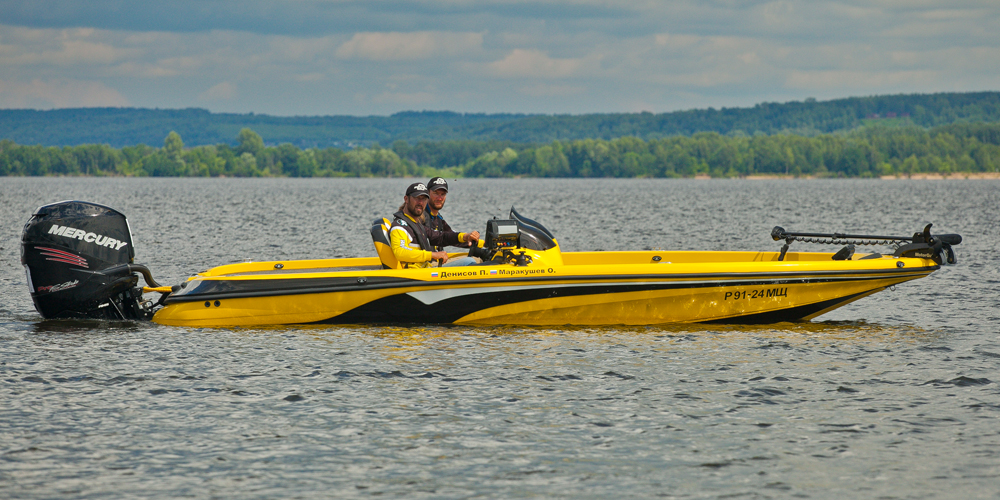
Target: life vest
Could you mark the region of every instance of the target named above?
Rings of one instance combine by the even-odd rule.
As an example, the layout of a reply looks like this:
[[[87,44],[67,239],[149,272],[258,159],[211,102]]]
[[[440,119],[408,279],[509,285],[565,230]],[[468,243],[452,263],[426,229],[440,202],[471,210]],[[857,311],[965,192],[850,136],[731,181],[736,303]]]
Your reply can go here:
[[[404,230],[409,236],[411,243],[416,242],[420,247],[420,249],[430,252],[436,251],[426,235],[424,225],[420,222],[414,222],[403,213],[403,210],[393,214],[393,221],[390,230],[390,237],[393,230],[400,228]],[[403,267],[408,268],[414,265],[421,268],[429,264],[400,261]]]
[[[402,210],[392,215],[394,218],[390,229],[390,233],[393,228],[402,227],[410,236],[412,241],[416,241],[420,245],[421,249],[428,251],[435,251],[427,237],[423,224],[418,222],[414,222],[405,215]]]

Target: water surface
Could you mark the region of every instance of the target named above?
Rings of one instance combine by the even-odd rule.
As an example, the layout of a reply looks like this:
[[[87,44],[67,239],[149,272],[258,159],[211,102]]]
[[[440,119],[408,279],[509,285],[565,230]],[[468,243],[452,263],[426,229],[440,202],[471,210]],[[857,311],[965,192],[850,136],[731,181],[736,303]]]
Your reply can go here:
[[[19,258],[20,230],[36,206],[64,199],[83,199],[113,206],[129,216],[138,258],[164,284],[177,284],[193,273],[234,261],[374,255],[367,229],[372,219],[395,212],[409,179],[128,179],[0,178],[0,490],[9,498],[313,498],[317,497],[504,498],[516,497],[817,498],[996,498],[1000,493],[1000,344],[996,337],[1000,301],[997,250],[1000,245],[1000,181],[740,180],[454,180],[445,214],[455,228],[482,230],[488,217],[505,215],[510,206],[550,227],[566,250],[684,249],[777,250],[769,229],[910,234],[932,221],[937,231],[960,233],[959,263],[807,322],[750,327],[682,325],[595,328],[322,326],[243,329],[193,329],[134,323],[40,320],[31,303]],[[793,248],[831,250],[795,243]]]

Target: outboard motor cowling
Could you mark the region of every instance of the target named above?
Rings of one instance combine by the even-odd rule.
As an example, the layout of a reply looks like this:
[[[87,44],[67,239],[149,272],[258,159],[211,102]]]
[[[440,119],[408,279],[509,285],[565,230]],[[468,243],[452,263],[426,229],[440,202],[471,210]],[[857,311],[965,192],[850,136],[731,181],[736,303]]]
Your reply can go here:
[[[38,312],[45,318],[144,319],[150,318],[149,304],[143,304],[136,272],[142,273],[148,282],[152,281],[147,268],[133,264],[134,252],[129,226],[124,214],[107,206],[81,201],[64,201],[39,207],[26,224],[22,236],[21,259],[26,271],[32,299]]]

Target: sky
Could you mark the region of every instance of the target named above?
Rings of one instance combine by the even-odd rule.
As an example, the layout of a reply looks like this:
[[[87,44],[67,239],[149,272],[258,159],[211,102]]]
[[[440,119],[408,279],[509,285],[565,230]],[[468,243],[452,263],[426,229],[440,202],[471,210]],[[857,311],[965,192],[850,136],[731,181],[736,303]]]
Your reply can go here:
[[[697,108],[746,107],[759,103],[891,94],[1000,90],[1000,0],[775,0],[412,0],[0,0],[0,108],[47,109],[81,107],[204,108],[214,112],[258,113],[285,116],[318,115],[385,115],[408,110],[444,110],[460,112],[570,114],[647,111],[657,113]]]

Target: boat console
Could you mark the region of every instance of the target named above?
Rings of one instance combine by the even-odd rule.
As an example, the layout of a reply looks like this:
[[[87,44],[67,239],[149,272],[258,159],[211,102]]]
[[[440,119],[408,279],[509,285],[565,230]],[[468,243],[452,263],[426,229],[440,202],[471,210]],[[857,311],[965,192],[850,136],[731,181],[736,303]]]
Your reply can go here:
[[[539,223],[520,215],[513,206],[510,213],[510,219],[492,219],[487,221],[487,225],[484,235],[482,247],[477,247],[470,250],[469,255],[480,258],[484,263],[508,263],[518,266],[528,265],[532,260],[530,256],[525,255],[528,250],[545,251],[559,247],[551,233]]]

